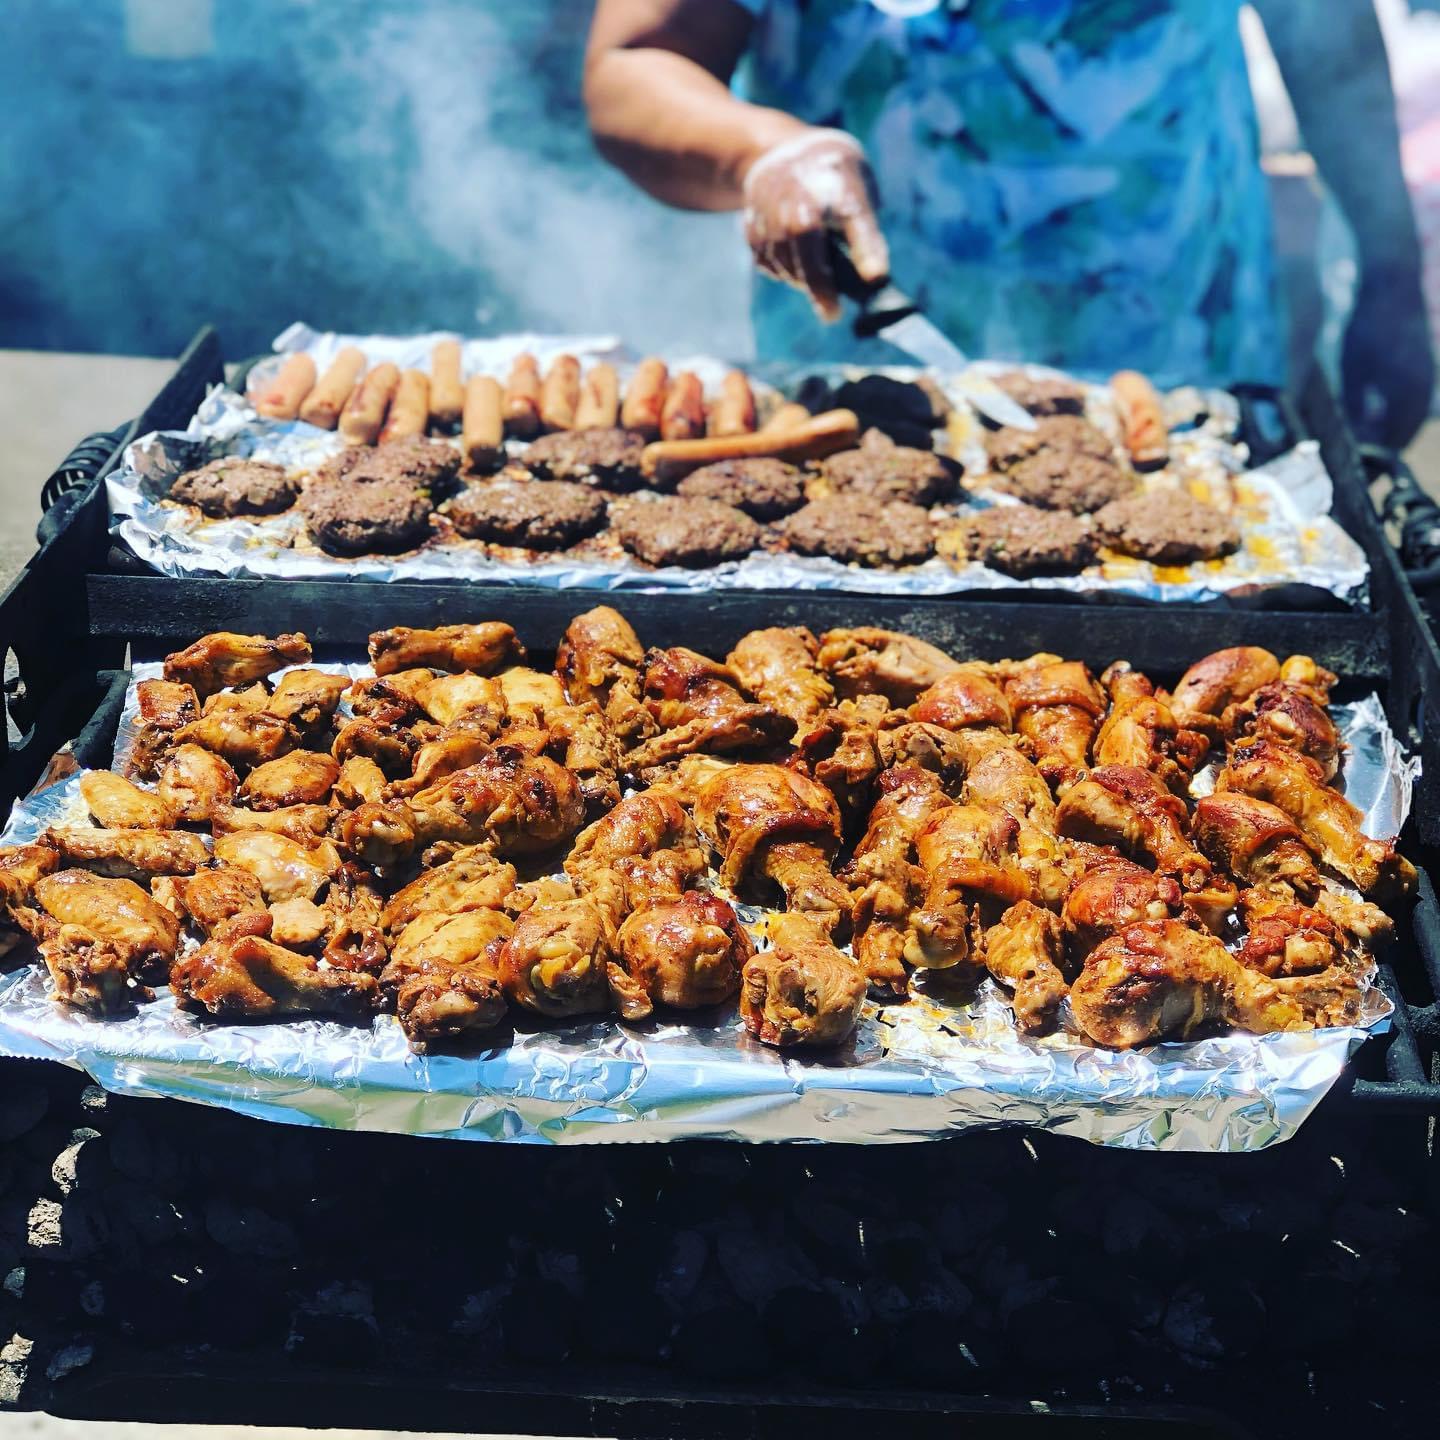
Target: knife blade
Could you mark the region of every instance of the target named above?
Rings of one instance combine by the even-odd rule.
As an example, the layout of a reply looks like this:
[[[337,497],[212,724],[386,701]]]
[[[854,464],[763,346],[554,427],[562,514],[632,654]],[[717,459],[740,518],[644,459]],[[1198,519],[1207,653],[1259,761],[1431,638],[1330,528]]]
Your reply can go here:
[[[983,416],[996,423],[1032,432],[1036,427],[1035,418],[994,383],[968,369],[969,358],[923,314],[922,308],[892,282],[868,283],[859,276],[843,239],[832,238],[831,261],[837,290],[860,307],[852,328],[858,339],[879,338],[945,376],[948,382]]]

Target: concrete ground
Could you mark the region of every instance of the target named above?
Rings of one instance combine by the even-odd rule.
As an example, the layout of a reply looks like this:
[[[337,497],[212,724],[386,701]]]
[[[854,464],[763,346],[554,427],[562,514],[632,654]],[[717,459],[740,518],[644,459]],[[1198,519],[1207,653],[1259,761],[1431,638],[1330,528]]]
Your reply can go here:
[[[461,1440],[460,1436],[418,1435],[413,1432],[342,1430],[311,1431],[307,1430],[234,1426],[176,1426],[133,1423],[82,1422],[58,1419],[40,1414],[0,1416],[0,1440],[288,1440],[292,1437],[323,1435],[324,1440]],[[517,1440],[521,1437],[502,1437],[493,1440]]]

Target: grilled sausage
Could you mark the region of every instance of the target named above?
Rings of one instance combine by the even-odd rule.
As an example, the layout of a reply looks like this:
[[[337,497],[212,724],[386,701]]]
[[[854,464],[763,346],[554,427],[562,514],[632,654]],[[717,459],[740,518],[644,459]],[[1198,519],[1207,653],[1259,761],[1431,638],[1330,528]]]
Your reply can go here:
[[[805,423],[787,431],[766,431],[747,435],[658,442],[648,445],[642,455],[642,468],[646,474],[661,480],[677,479],[702,466],[723,460],[774,457],[793,462],[818,458],[856,446],[861,424],[853,411],[841,409],[826,412],[808,419]]]
[[[731,370],[722,380],[720,394],[710,412],[707,433],[712,436],[721,437],[752,433],[756,428],[756,411],[754,395],[748,377],[740,370]]]
[[[503,461],[504,397],[498,381],[489,376],[475,375],[466,384],[463,411],[462,436],[462,451],[468,468],[477,471],[491,471]]]
[[[450,432],[461,420],[464,400],[461,343],[457,340],[441,340],[432,349],[430,379],[430,421],[436,427]]]
[[[1159,395],[1146,377],[1134,371],[1121,371],[1112,376],[1110,384],[1121,422],[1125,446],[1137,470],[1163,467],[1168,458],[1168,432]]]
[[[398,366],[386,361],[367,373],[355,388],[341,413],[338,427],[342,436],[350,444],[374,444],[383,426],[391,402],[401,381]]]
[[[617,373],[612,365],[603,362],[593,366],[585,377],[574,419],[574,429],[609,428],[616,426],[619,406],[619,386]]]
[[[554,359],[545,375],[542,387],[540,405],[540,420],[547,430],[566,430],[574,428],[580,392],[580,363],[573,355],[561,354]]]
[[[669,441],[691,440],[704,436],[705,428],[704,395],[702,383],[693,372],[681,372],[672,381],[665,399],[660,422],[660,432],[662,439]]]
[[[389,413],[379,438],[382,444],[394,440],[423,435],[426,429],[430,407],[430,380],[425,373],[417,369],[407,369],[402,372],[390,406]]]
[[[300,407],[299,418],[305,422],[323,429],[334,430],[344,407],[365,368],[366,361],[363,352],[355,347],[346,347],[338,352]]]
[[[662,412],[668,387],[668,369],[662,360],[653,357],[643,360],[636,370],[626,391],[621,412],[621,425],[625,428],[637,431],[650,440],[659,436]]]
[[[760,433],[766,434],[778,431],[792,430],[807,423],[811,417],[809,410],[797,402],[789,402],[780,406],[760,429]]]
[[[506,432],[525,439],[534,436],[540,429],[541,379],[536,358],[527,352],[516,357],[504,389],[503,406],[503,418]]]
[[[256,399],[255,408],[258,413],[269,418],[288,421],[295,419],[303,402],[316,385],[317,370],[313,358],[303,353],[289,355],[271,383]]]

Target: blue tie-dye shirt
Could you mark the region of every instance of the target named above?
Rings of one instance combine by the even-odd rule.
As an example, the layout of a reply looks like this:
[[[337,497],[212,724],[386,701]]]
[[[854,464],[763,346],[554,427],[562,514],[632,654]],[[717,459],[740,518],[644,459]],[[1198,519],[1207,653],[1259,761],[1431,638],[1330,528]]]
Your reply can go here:
[[[740,0],[758,16],[751,50],[739,82],[744,94],[815,124],[844,128],[865,144],[878,178],[894,273],[959,345],[973,355],[1044,362],[1091,374],[1131,365],[1165,382],[1279,381],[1284,367],[1272,283],[1268,198],[1258,160],[1257,127],[1238,28],[1237,0],[834,0]],[[759,281],[755,306],[757,342],[763,357],[867,358],[845,327],[819,325],[803,296],[775,282]]]

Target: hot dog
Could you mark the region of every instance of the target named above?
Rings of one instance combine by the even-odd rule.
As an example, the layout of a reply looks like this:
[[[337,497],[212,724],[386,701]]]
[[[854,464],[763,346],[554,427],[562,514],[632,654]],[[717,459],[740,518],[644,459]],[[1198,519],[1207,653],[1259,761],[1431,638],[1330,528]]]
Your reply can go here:
[[[299,419],[323,429],[333,430],[366,364],[364,353],[355,347],[344,347],[334,358],[299,408]]]
[[[660,433],[663,440],[688,440],[704,436],[705,430],[704,396],[702,383],[693,372],[681,372],[672,380],[663,406],[660,423]]]
[[[451,430],[461,420],[464,400],[461,346],[459,340],[442,340],[435,345],[432,352],[430,378],[430,421],[438,429]]]
[[[748,377],[740,370],[732,370],[725,375],[721,383],[720,395],[710,410],[707,434],[719,437],[752,433],[756,428],[756,409],[754,396]]]
[[[662,412],[668,388],[668,371],[664,361],[651,357],[642,361],[627,387],[621,412],[621,426],[634,430],[652,439],[659,435]]]
[[[504,389],[503,402],[503,415],[506,432],[527,439],[539,432],[540,425],[541,380],[536,358],[527,352],[516,357]]]
[[[499,382],[490,376],[476,375],[469,380],[465,389],[462,428],[462,452],[469,469],[480,471],[492,470],[503,461],[504,399]]]
[[[425,373],[416,369],[407,369],[402,372],[390,406],[389,413],[379,438],[381,443],[425,434],[430,408],[430,381]]]
[[[1111,377],[1110,384],[1122,425],[1124,444],[1137,470],[1163,467],[1168,458],[1168,429],[1159,395],[1146,377],[1134,371],[1120,371]]]
[[[811,417],[810,410],[797,402],[788,402],[780,406],[761,428],[761,433],[791,430],[807,423]]]
[[[585,376],[574,418],[574,428],[581,429],[601,427],[610,428],[616,425],[619,406],[619,387],[617,374],[613,366],[603,362],[593,366]]]
[[[663,481],[679,478],[702,466],[723,460],[774,457],[794,462],[822,457],[854,446],[858,440],[861,425],[854,412],[842,409],[822,413],[787,431],[765,431],[747,435],[658,442],[648,445],[642,455],[642,467],[646,474]]]
[[[540,417],[542,425],[549,430],[566,430],[574,428],[580,390],[580,364],[573,355],[561,354],[554,359],[545,375],[542,387],[540,405]]]
[[[342,436],[349,444],[374,444],[382,428],[392,399],[399,385],[400,377],[398,366],[385,361],[367,373],[355,388],[341,413],[338,427]]]
[[[296,418],[302,403],[315,387],[317,372],[314,361],[308,354],[298,353],[289,356],[282,365],[273,380],[255,400],[255,408],[258,413],[269,418],[288,421]]]

